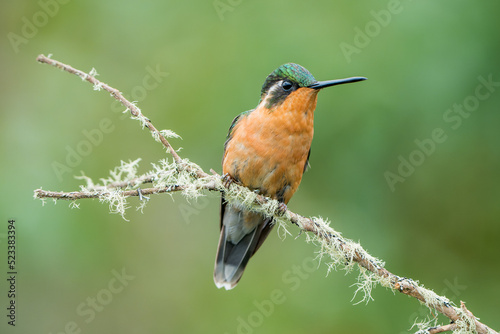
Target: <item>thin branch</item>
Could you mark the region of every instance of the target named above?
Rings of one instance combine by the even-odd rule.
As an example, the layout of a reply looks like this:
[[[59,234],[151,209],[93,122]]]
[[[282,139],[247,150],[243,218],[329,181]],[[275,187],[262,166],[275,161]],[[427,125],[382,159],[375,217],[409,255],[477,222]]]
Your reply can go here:
[[[461,307],[456,307],[446,297],[440,296],[409,278],[399,276],[392,273],[385,268],[383,262],[373,257],[358,244],[343,237],[320,218],[309,218],[302,216],[287,209],[282,211],[276,201],[255,193],[248,189],[237,184],[224,184],[220,175],[212,171],[212,175],[207,174],[198,165],[185,161],[178,155],[164,136],[153,125],[150,120],[144,117],[136,106],[124,98],[119,91],[101,82],[91,75],[55,60],[39,55],[37,61],[54,66],[76,75],[98,87],[102,87],[129,110],[134,117],[143,119],[143,123],[153,133],[153,137],[158,138],[173,157],[176,164],[176,173],[187,172],[192,179],[191,184],[173,184],[159,187],[154,185],[158,175],[145,175],[127,180],[113,182],[103,186],[98,186],[78,192],[53,192],[40,189],[35,190],[35,197],[40,199],[47,198],[69,200],[76,200],[90,198],[99,198],[112,192],[117,193],[123,197],[138,196],[181,191],[185,192],[203,189],[213,191],[223,191],[227,201],[237,200],[245,204],[250,209],[275,218],[277,225],[287,221],[293,223],[301,229],[315,235],[316,239],[331,257],[334,265],[340,263],[347,265],[357,263],[362,271],[370,271],[381,285],[417,299],[428,307],[441,313],[451,320],[451,324],[426,329],[427,333],[439,333],[452,330],[462,330],[480,333],[498,333],[479,321],[466,307],[462,301]],[[145,183],[153,183],[153,187],[144,189],[120,190],[120,188],[137,187]]]
[[[101,191],[79,192],[64,192],[46,191],[42,189],[35,189],[35,198],[48,198],[62,200],[69,200],[73,201],[75,200],[86,199],[99,198],[107,192]],[[120,195],[124,197],[132,197],[144,195],[148,195],[181,191],[185,190],[186,186],[174,185],[169,186],[160,188],[158,187],[153,187],[144,189],[128,190],[124,190],[120,192]]]
[[[457,329],[457,324],[453,323],[451,324],[445,325],[431,328],[427,329],[427,330],[429,334],[434,334],[441,333],[449,331],[453,331]]]
[[[138,177],[123,181],[119,181],[107,183],[105,186],[95,186],[88,190],[97,191],[103,191],[111,189],[122,188],[128,188],[126,187],[132,188],[140,185],[154,182],[158,177],[158,175],[152,174],[147,174]]]

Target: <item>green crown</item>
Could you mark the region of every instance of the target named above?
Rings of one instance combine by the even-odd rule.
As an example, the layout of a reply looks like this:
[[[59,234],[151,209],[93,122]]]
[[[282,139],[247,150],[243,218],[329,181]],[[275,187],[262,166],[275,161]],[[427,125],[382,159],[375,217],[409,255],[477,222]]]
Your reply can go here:
[[[301,66],[297,64],[293,63],[288,63],[280,66],[275,71],[271,73],[271,76],[274,76],[282,78],[287,78],[297,83],[302,87],[306,87],[316,82],[316,80],[313,76],[308,70]]]

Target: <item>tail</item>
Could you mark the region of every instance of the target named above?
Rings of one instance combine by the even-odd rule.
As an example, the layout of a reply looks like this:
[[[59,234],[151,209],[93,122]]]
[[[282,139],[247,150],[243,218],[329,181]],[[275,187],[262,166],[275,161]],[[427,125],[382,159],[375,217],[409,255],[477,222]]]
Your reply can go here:
[[[245,211],[236,206],[221,203],[221,231],[214,272],[214,281],[217,287],[229,290],[235,287],[239,281],[250,258],[257,250],[268,235],[272,227],[271,223],[271,219],[267,219],[261,215],[256,213]]]

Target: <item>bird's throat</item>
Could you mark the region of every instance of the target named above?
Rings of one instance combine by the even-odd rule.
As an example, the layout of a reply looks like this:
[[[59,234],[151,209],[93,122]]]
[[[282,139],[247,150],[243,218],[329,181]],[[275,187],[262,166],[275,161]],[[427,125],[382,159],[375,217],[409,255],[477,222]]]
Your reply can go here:
[[[267,123],[273,127],[289,134],[289,135],[307,133],[312,137],[314,116],[314,111],[316,107],[318,90],[307,88],[300,88],[293,92],[280,104],[269,109],[268,110]]]

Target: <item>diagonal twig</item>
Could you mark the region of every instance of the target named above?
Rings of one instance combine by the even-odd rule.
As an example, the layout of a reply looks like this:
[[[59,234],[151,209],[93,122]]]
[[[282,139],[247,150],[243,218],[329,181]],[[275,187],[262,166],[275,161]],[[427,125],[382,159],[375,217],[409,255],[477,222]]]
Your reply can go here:
[[[120,91],[95,78],[94,70],[90,73],[86,73],[71,66],[50,58],[42,54],[37,57],[37,62],[48,64],[63,70],[69,73],[76,75],[94,85],[94,89],[98,90],[103,89],[111,94],[111,96],[117,100],[130,111],[131,115],[139,119],[142,123],[145,126],[150,130],[154,138],[159,140],[172,156],[174,160],[179,166],[183,167],[183,161],[165,137],[152,123],[149,118],[145,117],[137,106],[125,98]],[[197,173],[201,173],[198,169],[193,171]],[[207,175],[198,175],[202,177]]]

